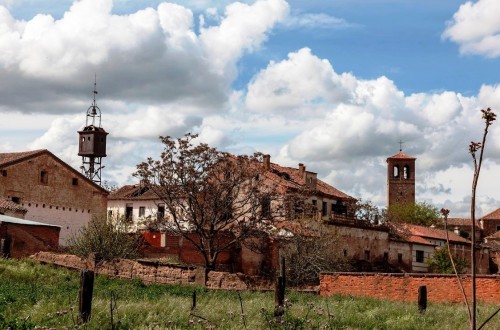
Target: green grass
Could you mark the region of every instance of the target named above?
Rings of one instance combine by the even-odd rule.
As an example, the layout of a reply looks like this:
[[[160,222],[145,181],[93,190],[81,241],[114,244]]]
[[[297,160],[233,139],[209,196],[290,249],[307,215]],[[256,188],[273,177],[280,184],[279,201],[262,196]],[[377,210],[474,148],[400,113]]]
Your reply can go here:
[[[272,292],[241,292],[244,314],[242,318],[238,293],[233,291],[209,291],[199,287],[156,285],[146,286],[139,282],[111,279],[101,276],[96,277],[91,322],[78,326],[77,318],[79,281],[79,274],[68,270],[37,264],[28,260],[19,261],[0,259],[0,329],[46,329],[50,328],[63,329],[110,329],[110,304],[112,295],[117,297],[114,319],[115,329],[246,329],[279,329],[451,329],[468,329],[465,307],[455,304],[429,304],[427,311],[423,314],[418,313],[416,303],[403,303],[337,296],[326,298],[311,294],[288,292],[286,312],[282,322],[276,323],[273,316],[274,296]],[[494,311],[498,306],[479,304],[479,317],[480,322]],[[498,316],[483,329],[500,329],[500,317]],[[197,292],[197,307],[191,312],[193,290]]]

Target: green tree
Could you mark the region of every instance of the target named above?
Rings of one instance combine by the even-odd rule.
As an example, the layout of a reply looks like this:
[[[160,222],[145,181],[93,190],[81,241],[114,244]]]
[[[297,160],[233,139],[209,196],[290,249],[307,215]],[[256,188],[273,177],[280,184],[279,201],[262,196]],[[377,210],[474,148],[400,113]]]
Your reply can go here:
[[[416,225],[429,226],[438,224],[440,220],[440,213],[438,209],[430,204],[423,202],[419,202],[415,203],[411,203],[395,204],[386,209],[383,216],[385,222],[400,223],[408,223]]]
[[[67,243],[70,252],[83,258],[87,258],[94,253],[96,264],[103,261],[107,261],[119,258],[136,258],[140,245],[142,241],[139,235],[129,233],[129,229],[127,224],[123,217],[117,218],[108,218],[105,216],[94,216],[89,223],[78,232],[70,237]]]
[[[432,257],[427,260],[427,264],[430,272],[434,273],[455,274],[452,263],[448,251],[448,243],[444,247],[436,249]],[[468,265],[466,259],[453,256],[453,260],[455,264],[456,269],[458,273],[463,273]]]

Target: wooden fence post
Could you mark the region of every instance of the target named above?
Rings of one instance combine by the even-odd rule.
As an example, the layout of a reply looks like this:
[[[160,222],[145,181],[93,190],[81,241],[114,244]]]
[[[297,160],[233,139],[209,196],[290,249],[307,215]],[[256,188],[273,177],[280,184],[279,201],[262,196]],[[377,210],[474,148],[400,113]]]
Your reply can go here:
[[[284,313],[284,308],[285,290],[286,286],[285,263],[285,258],[281,256],[280,269],[280,274],[277,279],[275,285],[275,308],[274,315],[277,319],[277,320],[281,319],[281,318]]]
[[[418,289],[418,309],[420,313],[422,313],[426,311],[427,303],[427,290],[426,286],[420,286]]]
[[[94,272],[90,270],[86,269],[81,271],[80,276],[79,302],[79,308],[80,318],[83,323],[87,323],[91,316],[92,300],[94,280]]]

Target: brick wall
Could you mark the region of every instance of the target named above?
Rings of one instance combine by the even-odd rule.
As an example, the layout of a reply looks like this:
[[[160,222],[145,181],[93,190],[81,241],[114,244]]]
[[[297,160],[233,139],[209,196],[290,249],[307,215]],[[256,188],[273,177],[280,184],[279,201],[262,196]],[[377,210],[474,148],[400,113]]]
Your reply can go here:
[[[324,296],[328,296],[336,294],[344,295],[361,296],[400,301],[409,301],[416,302],[418,295],[418,287],[426,285],[427,289],[428,300],[435,302],[464,302],[456,279],[454,275],[429,274],[392,274],[370,273],[323,273],[320,277],[320,295]],[[500,276],[491,275],[485,276],[477,276],[477,300],[490,303],[496,303],[500,302]],[[462,276],[463,281],[466,293],[470,293],[471,281],[469,276]]]
[[[59,234],[60,228],[58,227],[46,226],[26,225],[2,222],[4,223],[0,223],[0,238],[9,238],[9,242],[10,246],[9,251],[10,257],[15,258],[20,258],[30,256],[30,255],[39,251],[54,251],[58,249]]]
[[[78,231],[81,227],[86,226],[92,215],[105,214],[107,205],[107,193],[82,177],[79,173],[47,152],[26,161],[13,164],[4,168],[7,172],[7,176],[0,176],[0,198],[7,199],[18,198],[21,206],[27,209],[25,219],[61,226],[60,243],[64,244],[66,239],[73,233]],[[48,176],[47,184],[40,181],[40,171],[46,171]],[[73,186],[73,179],[77,179],[77,184]]]

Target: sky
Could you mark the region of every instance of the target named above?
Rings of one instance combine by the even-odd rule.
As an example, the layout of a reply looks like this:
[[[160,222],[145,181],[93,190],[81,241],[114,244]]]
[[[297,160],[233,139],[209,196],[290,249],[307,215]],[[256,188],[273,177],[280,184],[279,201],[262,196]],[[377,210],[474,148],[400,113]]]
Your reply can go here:
[[[95,76],[97,80],[97,104],[102,112],[102,126],[109,132],[103,179],[112,186],[137,182],[132,175],[137,165],[149,157],[158,158],[162,149],[158,136],[180,137],[189,132],[199,134],[199,141],[235,154],[249,154],[257,151],[270,154],[272,162],[293,167],[303,163],[321,179],[352,196],[386,207],[386,159],[399,152],[401,140],[403,152],[416,158],[416,201],[450,209],[450,217],[469,217],[473,164],[468,150],[469,142],[481,140],[484,127],[479,110],[489,107],[500,113],[500,21],[497,17],[500,7],[499,0],[460,1],[408,0],[188,0],[184,1],[138,0],[0,0],[0,152],[47,149],[76,168],[80,167],[77,131],[85,126],[85,114],[92,101]],[[477,193],[477,215],[484,215],[500,207],[500,120],[490,127]]]

